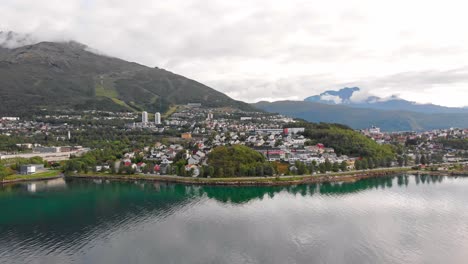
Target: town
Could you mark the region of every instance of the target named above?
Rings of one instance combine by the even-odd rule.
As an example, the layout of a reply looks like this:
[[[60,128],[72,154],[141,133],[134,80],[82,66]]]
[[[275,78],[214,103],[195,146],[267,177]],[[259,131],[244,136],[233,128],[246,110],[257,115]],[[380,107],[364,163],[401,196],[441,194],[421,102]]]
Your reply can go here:
[[[423,168],[431,164],[454,163],[465,162],[468,157],[466,145],[456,143],[468,140],[468,129],[451,128],[424,132],[383,132],[375,126],[358,132],[381,145],[390,145],[398,151],[395,158],[378,161],[367,158],[364,163],[361,156],[336,153],[334,148],[323,143],[310,140],[304,136],[305,128],[298,125],[299,121],[282,115],[260,112],[246,112],[234,109],[205,107],[197,103],[176,106],[164,115],[158,112],[153,114],[145,111],[140,113],[132,112],[87,111],[80,113],[71,112],[37,115],[27,120],[16,117],[2,117],[0,123],[1,142],[0,157],[6,165],[8,160],[22,159],[26,161],[34,157],[38,157],[50,164],[59,164],[99,148],[96,142],[115,141],[130,136],[129,144],[117,150],[122,152],[110,160],[90,162],[84,169],[82,165],[68,166],[75,171],[83,170],[98,173],[138,173],[164,175],[173,174],[183,176],[216,176],[215,168],[209,168],[208,155],[215,147],[224,146],[243,145],[261,154],[267,162],[275,164],[275,168],[269,173],[253,173],[253,175],[284,175],[308,173],[312,174],[383,167],[396,167],[419,166]]]

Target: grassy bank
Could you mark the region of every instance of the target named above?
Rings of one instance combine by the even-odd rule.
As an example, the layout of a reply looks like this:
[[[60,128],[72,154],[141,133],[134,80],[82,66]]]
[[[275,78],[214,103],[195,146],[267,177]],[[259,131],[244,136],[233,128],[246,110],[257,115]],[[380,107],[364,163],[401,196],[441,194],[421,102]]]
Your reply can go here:
[[[24,175],[17,174],[11,175],[8,176],[3,179],[3,183],[17,182],[22,181],[27,181],[38,180],[54,178],[59,176],[61,172],[60,170],[48,170],[48,171],[37,173],[36,174]]]
[[[325,182],[355,181],[360,179],[372,177],[383,176],[406,172],[410,169],[407,168],[387,168],[383,169],[379,169],[363,171],[355,171],[336,173],[310,175],[292,176],[270,177],[237,177],[215,178],[198,178],[175,176],[143,175],[144,174],[124,175],[115,175],[98,173],[88,174],[80,174],[66,176],[71,178],[94,179],[103,179],[128,181],[139,180],[156,181],[182,183],[187,184],[214,185],[231,185],[235,186],[256,185],[290,185],[306,183]]]

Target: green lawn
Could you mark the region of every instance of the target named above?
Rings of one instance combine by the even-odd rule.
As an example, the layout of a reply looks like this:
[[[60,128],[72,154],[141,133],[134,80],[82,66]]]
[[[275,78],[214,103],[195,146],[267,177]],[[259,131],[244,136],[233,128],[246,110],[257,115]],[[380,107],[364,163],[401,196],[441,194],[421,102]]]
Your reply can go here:
[[[116,90],[112,88],[105,88],[104,86],[100,85],[96,85],[95,90],[96,97],[97,96],[112,98],[117,98],[118,96],[118,94]]]
[[[13,180],[20,180],[18,179],[25,180],[29,180],[43,178],[58,176],[60,174],[60,170],[50,170],[44,172],[28,175],[22,175],[18,174],[10,175],[4,178],[4,180],[8,181]]]

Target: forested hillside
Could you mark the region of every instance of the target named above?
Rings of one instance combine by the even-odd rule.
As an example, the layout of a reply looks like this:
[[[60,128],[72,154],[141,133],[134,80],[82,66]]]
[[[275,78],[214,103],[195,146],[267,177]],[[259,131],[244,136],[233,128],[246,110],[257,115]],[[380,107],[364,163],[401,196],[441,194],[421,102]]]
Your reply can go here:
[[[243,109],[253,109],[250,105],[234,100],[222,93],[195,81],[162,69],[148,67],[135,63],[90,52],[87,46],[74,42],[61,43],[49,42],[42,42],[37,44],[25,46],[13,49],[0,48],[0,114],[13,116],[28,114],[38,109],[52,110],[57,109],[127,111],[164,111],[172,104],[201,103],[206,106],[221,107],[231,107]]]

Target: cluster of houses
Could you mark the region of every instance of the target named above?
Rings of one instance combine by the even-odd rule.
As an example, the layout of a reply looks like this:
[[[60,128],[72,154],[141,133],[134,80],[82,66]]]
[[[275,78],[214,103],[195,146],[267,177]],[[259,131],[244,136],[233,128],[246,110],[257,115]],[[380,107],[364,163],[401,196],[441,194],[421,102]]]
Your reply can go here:
[[[173,144],[165,145],[159,142],[152,147],[146,147],[142,150],[138,150],[130,153],[125,153],[122,159],[116,162],[117,169],[121,166],[126,166],[130,167],[139,173],[146,171],[161,174],[171,174],[174,161],[178,155],[180,155],[179,159],[183,159],[186,161],[185,170],[188,171],[194,171],[194,176],[198,175],[199,166],[207,165],[207,154],[211,151],[202,144],[204,143],[195,143],[197,150],[190,150],[185,148],[180,144]],[[102,165],[95,169],[98,171],[109,169],[108,165]],[[133,162],[138,155],[142,161],[137,162]]]
[[[129,166],[136,171],[140,173],[146,171],[161,174],[170,174],[175,160],[185,159],[185,171],[193,171],[193,176],[197,176],[201,166],[207,165],[208,155],[214,147],[238,144],[248,146],[265,156],[266,159],[270,161],[286,162],[292,165],[298,161],[306,164],[317,163],[315,164],[325,163],[327,160],[333,163],[346,161],[352,169],[355,159],[344,155],[338,156],[332,148],[328,148],[322,144],[310,145],[306,146],[304,137],[297,133],[304,129],[301,128],[291,130],[297,132],[288,134],[283,133],[277,133],[277,131],[253,131],[251,136],[246,136],[244,132],[235,133],[233,132],[217,134],[209,138],[193,139],[182,144],[163,144],[159,142],[152,146],[145,147],[144,149],[125,154],[123,158],[117,162],[120,166]],[[134,159],[138,156],[141,159]]]
[[[447,129],[442,129],[420,132],[383,132],[377,127],[374,126],[368,129],[361,130],[361,133],[371,138],[380,144],[392,144],[405,146],[406,153],[405,154],[411,162],[411,165],[415,165],[422,155],[430,158],[434,162],[440,163],[442,162],[449,163],[466,161],[468,159],[459,154],[468,154],[466,150],[461,148],[459,149],[455,146],[449,146],[442,144],[443,140],[458,139],[468,139],[468,129],[451,128]]]
[[[398,143],[405,144],[409,140],[417,140],[421,139],[429,142],[434,141],[438,139],[468,139],[468,129],[453,128],[445,129],[440,129],[428,131],[420,132],[407,131],[399,132],[382,132],[380,128],[373,126],[367,129],[361,130],[361,133],[373,139],[377,142],[383,144],[388,143],[388,144],[396,142]]]

